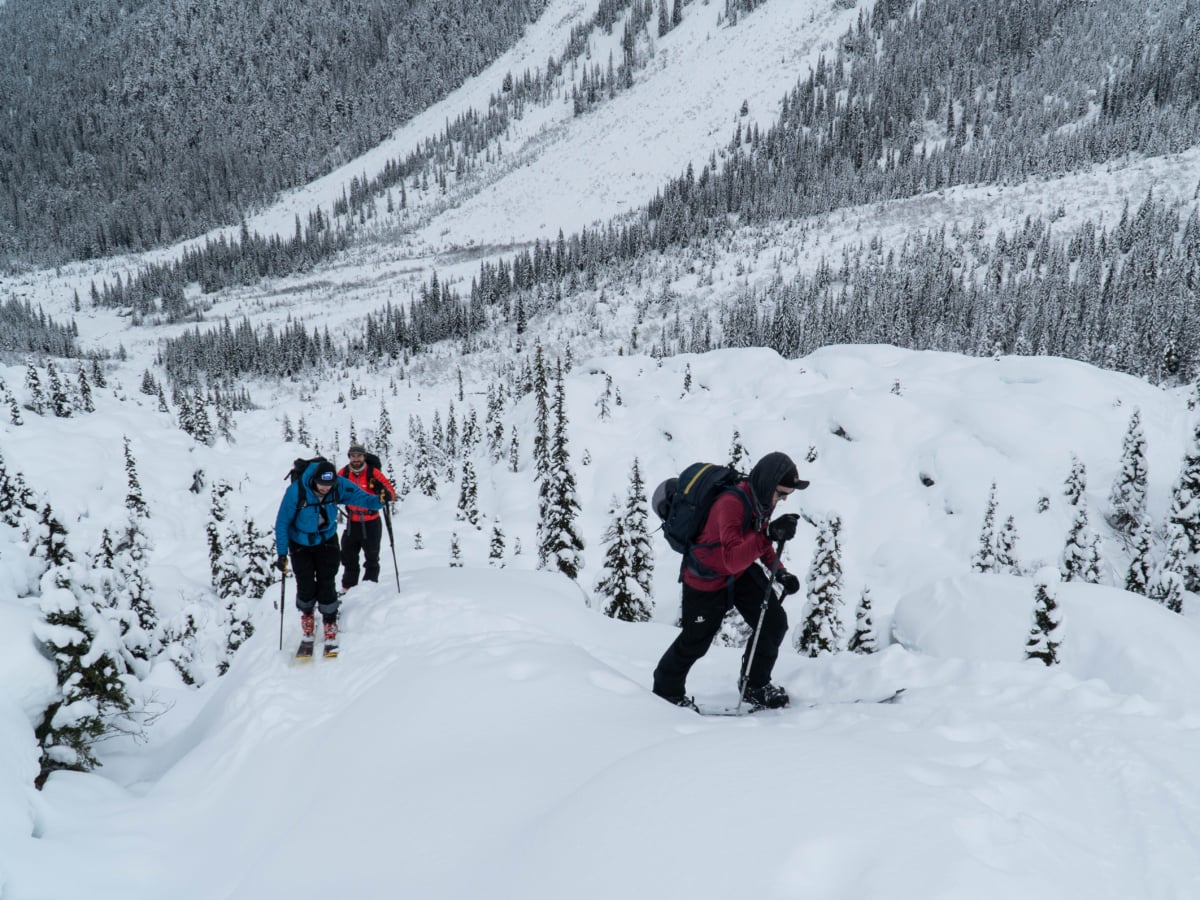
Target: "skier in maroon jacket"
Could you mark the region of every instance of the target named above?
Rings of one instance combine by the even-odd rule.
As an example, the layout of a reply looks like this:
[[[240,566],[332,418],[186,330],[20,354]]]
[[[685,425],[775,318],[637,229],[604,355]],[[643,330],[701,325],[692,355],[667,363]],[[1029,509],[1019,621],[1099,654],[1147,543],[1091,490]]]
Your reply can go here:
[[[693,664],[705,655],[731,606],[736,607],[751,628],[759,628],[759,614],[764,615],[756,651],[745,679],[745,699],[753,709],[786,707],[790,701],[785,688],[770,683],[771,673],[789,624],[780,597],[769,591],[769,571],[776,565],[775,543],[793,538],[799,515],[789,514],[770,519],[777,503],[810,484],[799,478],[796,466],[786,454],[773,451],[762,458],[740,484],[718,496],[695,543],[694,556],[698,566],[685,565],[682,572],[682,631],[663,655],[654,673],[654,693],[677,705],[695,709],[694,701],[685,694],[686,677]],[[801,586],[798,577],[779,566],[774,577],[786,596],[796,593]],[[743,671],[751,650],[748,644],[743,661]],[[769,597],[763,614],[763,597]]]

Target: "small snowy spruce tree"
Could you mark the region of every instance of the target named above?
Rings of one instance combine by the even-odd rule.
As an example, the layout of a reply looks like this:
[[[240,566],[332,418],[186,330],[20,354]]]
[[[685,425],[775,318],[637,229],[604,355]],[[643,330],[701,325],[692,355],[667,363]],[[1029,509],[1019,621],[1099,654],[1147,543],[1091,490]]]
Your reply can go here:
[[[555,425],[551,440],[546,472],[539,485],[538,551],[539,567],[555,569],[575,580],[583,565],[584,544],[577,531],[577,521],[580,509],[576,494],[576,481],[570,466],[562,366],[560,360],[557,366],[554,412]]]
[[[1064,494],[1073,508],[1073,519],[1064,546],[1061,569],[1063,581],[1083,581],[1089,583],[1099,583],[1101,567],[1098,536],[1093,532],[1089,524],[1086,500],[1086,466],[1077,458],[1073,457],[1071,471],[1064,486]]]
[[[1035,595],[1032,626],[1025,650],[1026,659],[1038,659],[1048,666],[1059,663],[1058,650],[1061,645],[1061,640],[1056,634],[1061,622],[1061,614],[1057,601],[1058,572],[1051,567],[1044,567],[1035,578]]]
[[[996,544],[995,521],[997,511],[996,482],[993,480],[978,543],[977,551],[972,559],[972,567],[976,572],[985,573],[996,573],[1000,568],[996,555]]]
[[[794,637],[794,646],[799,653],[814,657],[838,651],[841,632],[840,612],[842,605],[842,573],[840,539],[841,519],[835,515],[820,522],[816,540],[817,546],[807,576],[807,608],[802,627]]]
[[[45,711],[35,733],[42,751],[41,769],[34,784],[40,789],[54,770],[90,771],[99,765],[93,751],[95,743],[110,732],[131,730],[126,716],[131,706],[125,670],[115,649],[112,633],[84,585],[84,574],[67,547],[67,534],[47,503],[43,510],[41,522],[43,532],[33,552],[44,560],[48,568],[41,578],[40,621],[35,625],[35,635],[55,664],[58,694]]]
[[[1173,549],[1178,558],[1178,571],[1183,577],[1183,587],[1190,592],[1200,592],[1200,418],[1193,427],[1191,446],[1185,454],[1180,473],[1172,492],[1168,521],[1182,531],[1183,540]]]
[[[867,654],[878,652],[878,642],[872,618],[872,604],[869,587],[864,587],[856,610],[856,624],[854,633],[849,640],[847,649],[852,652]]]
[[[623,504],[614,496],[609,510],[610,524],[604,536],[605,562],[593,590],[603,601],[603,612],[610,617],[632,622],[649,621],[652,601],[653,553],[647,530],[648,508],[639,463],[635,458],[632,466],[627,496]]]
[[[1147,490],[1146,443],[1141,424],[1140,410],[1134,409],[1123,441],[1120,465],[1111,490],[1109,523],[1118,532],[1130,540],[1134,538],[1145,515]]]

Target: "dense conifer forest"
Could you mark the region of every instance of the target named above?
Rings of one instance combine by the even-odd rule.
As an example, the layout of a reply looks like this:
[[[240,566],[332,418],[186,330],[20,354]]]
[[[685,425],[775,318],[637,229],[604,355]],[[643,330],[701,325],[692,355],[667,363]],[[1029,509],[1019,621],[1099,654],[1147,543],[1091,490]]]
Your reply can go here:
[[[543,0],[372,0],[229,2],[223,0],[11,0],[0,5],[0,93],[7,116],[0,134],[0,260],[80,258],[148,247],[232,221],[285,188],[304,183],[351,159],[494,60],[544,8]]]
[[[770,128],[736,126],[722,154],[664,185],[636,216],[523,248],[507,260],[483,262],[466,295],[433,278],[409,303],[369,314],[365,335],[340,346],[299,326],[256,332],[247,324],[189,332],[165,344],[163,358],[171,377],[190,384],[201,371],[221,379],[248,372],[282,377],[320,359],[331,363],[364,350],[396,358],[449,338],[470,350],[489,323],[522,330],[527,317],[576,291],[602,287],[656,253],[706,254],[705,244],[725,245],[741,226],[778,223],[964,184],[1005,184],[1058,175],[1127,155],[1177,153],[1200,137],[1200,2],[1126,4],[1117,0],[1004,0],[1000,3],[878,0],[783,100],[781,117]],[[768,345],[791,357],[831,342],[878,342],[967,353],[1059,354],[1159,380],[1190,380],[1200,367],[1200,332],[1191,300],[1200,276],[1200,226],[1150,195],[1115,224],[1095,220],[1068,234],[1038,217],[985,243],[985,222],[965,233],[918,233],[896,254],[871,244],[824,262],[816,275],[785,280],[727,303],[714,314],[681,312],[654,347],[659,354],[724,346]],[[635,82],[650,40],[679,21],[649,0],[607,0],[544,70],[506,75],[484,110],[447,122],[445,131],[371,177],[355,178],[332,219],[315,209],[287,241],[242,231],[239,241],[213,240],[171,264],[147,266],[135,280],[92,286],[90,303],[129,310],[137,322],[200,320],[205,309],[188,284],[206,293],[308,268],[349,246],[382,197],[403,204],[405,191],[447,185],[498,154],[493,142],[529,104],[552,102],[565,72],[574,71],[575,115],[582,115]],[[588,35],[621,27],[624,57],[607,69],[590,60]],[[730,1],[721,13],[728,28],[760,4]],[[532,4],[515,4],[509,28],[534,11]]]

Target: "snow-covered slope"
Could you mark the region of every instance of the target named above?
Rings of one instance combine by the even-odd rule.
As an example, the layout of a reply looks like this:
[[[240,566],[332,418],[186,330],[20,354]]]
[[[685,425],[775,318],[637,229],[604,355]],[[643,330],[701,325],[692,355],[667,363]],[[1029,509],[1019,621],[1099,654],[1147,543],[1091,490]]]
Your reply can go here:
[[[758,349],[678,358],[613,357],[578,363],[565,385],[587,553],[580,583],[533,570],[535,490],[529,470],[491,469],[481,481],[482,532],[454,520],[452,484],[439,500],[410,498],[397,511],[398,596],[386,551],[383,583],[354,589],[345,602],[343,656],[297,669],[287,658],[298,627],[288,608],[282,653],[273,590],[255,614],[258,630],[225,676],[186,690],[164,662],[149,680],[166,710],[144,743],[108,743],[97,774],[56,773],[41,794],[28,786],[38,762],[30,728],[50,690],[51,668],[28,648],[35,599],[8,602],[0,638],[6,690],[0,703],[1,883],[5,900],[75,897],[222,898],[303,896],[465,898],[653,897],[672,890],[715,900],[736,891],[771,897],[1155,898],[1190,895],[1197,885],[1200,726],[1195,608],[1182,617],[1113,587],[1063,585],[1062,667],[1022,661],[1034,601],[1031,578],[969,574],[991,480],[997,481],[1001,516],[1015,515],[1025,572],[1057,559],[1071,516],[1060,490],[1075,451],[1089,468],[1088,498],[1112,579],[1123,572],[1127,552],[1101,522],[1129,413],[1141,409],[1148,445],[1152,514],[1161,519],[1191,421],[1183,394],[1052,358],[980,360],[875,347],[836,347],[793,362]],[[796,456],[813,486],[790,504],[809,519],[842,515],[847,627],[862,586],[871,586],[879,631],[896,641],[875,656],[800,657],[787,639],[775,675],[797,701],[791,710],[743,719],[701,719],[650,696],[650,671],[675,632],[675,557],[656,539],[655,620],[642,626],[608,620],[586,604],[602,558],[607,498],[622,493],[635,454],[651,484],[695,458],[724,458],[735,427],[753,457],[780,447]],[[288,404],[247,414],[235,445],[188,446],[151,402],[105,395],[94,416],[3,427],[3,450],[53,502],[76,547],[89,547],[120,512],[124,486],[117,432],[132,434],[156,545],[150,569],[164,616],[204,586],[206,500],[185,491],[194,466],[238,483],[231,507],[269,522],[281,491],[277,418]],[[300,408],[315,421],[364,421],[390,391],[387,372],[360,380],[368,392],[342,408],[327,391]],[[738,651],[716,647],[695,669],[688,688],[712,704],[733,700]],[[446,405],[447,392],[417,385],[386,401],[398,412]],[[489,523],[501,520],[510,543],[503,570],[486,565]],[[608,373],[624,402],[603,422],[589,413]],[[806,524],[785,558],[801,574],[812,557],[814,528]],[[6,543],[0,570],[19,589],[27,565],[12,558]],[[528,397],[504,423],[527,434],[534,414]],[[896,705],[854,704],[900,687],[908,689]],[[460,534],[464,568],[447,567],[452,531]],[[799,596],[788,603],[793,626],[804,612]]]
[[[529,397],[505,414],[504,429],[523,438],[520,471],[479,464],[481,531],[455,519],[456,482],[445,479],[439,499],[410,495],[396,513],[397,596],[385,547],[383,584],[357,588],[346,601],[344,656],[297,669],[280,650],[276,587],[255,612],[258,629],[225,676],[186,689],[165,661],[147,679],[163,712],[143,743],[109,742],[95,774],[56,773],[38,794],[34,727],[53,692],[53,668],[32,643],[37,569],[20,534],[0,530],[0,891],[3,900],[406,896],[441,900],[756,896],[784,898],[1178,898],[1200,896],[1200,731],[1195,599],[1180,617],[1120,590],[1129,555],[1102,520],[1128,420],[1139,408],[1148,443],[1151,515],[1161,523],[1192,425],[1184,393],[1058,359],[971,359],[883,347],[832,347],[793,362],[759,349],[666,359],[609,354],[638,321],[633,297],[670,285],[679,305],[709,303],[877,236],[894,245],[918,228],[1008,224],[1062,210],[1057,229],[1155,194],[1193,201],[1197,151],[1170,158],[1129,161],[1033,185],[971,187],[739,233],[720,253],[715,284],[700,284],[684,253],[650,261],[642,284],[618,285],[603,306],[587,295],[530,324],[553,352],[575,354],[565,385],[586,559],[579,583],[535,570],[537,494],[528,459],[534,413]],[[441,196],[412,194],[409,212],[319,271],[220,295],[211,314],[351,329],[366,310],[401,301],[435,268],[442,278],[469,278],[487,253],[638,208],[664,179],[721,151],[748,100],[748,121],[768,125],[781,96],[858,13],[821,0],[771,0],[732,29],[716,27],[720,3],[696,0],[630,91],[575,119],[568,97],[515,123],[500,162]],[[809,520],[786,553],[793,572],[807,570],[820,517],[841,516],[847,628],[862,588],[870,586],[884,653],[805,659],[786,640],[775,677],[798,701],[791,710],[745,719],[700,720],[649,695],[651,669],[675,633],[676,559],[658,537],[652,623],[611,622],[587,604],[601,564],[609,498],[623,495],[635,455],[650,486],[695,459],[726,459],[735,429],[752,456],[786,449],[814,484],[789,504]],[[389,410],[398,434],[408,418],[477,408],[508,355],[507,337],[465,360],[444,347],[395,369],[363,367],[249,390],[258,408],[239,415],[234,443],[195,444],[136,387],[168,328],[144,329],[86,304],[77,317],[85,347],[126,352],[91,416],[0,424],[0,451],[55,510],[80,558],[124,515],[123,439],[128,436],[151,511],[148,574],[165,619],[208,596],[207,493],[189,493],[195,471],[232,482],[231,511],[272,523],[290,459],[313,449],[280,440],[282,418],[305,416],[327,453]],[[331,206],[352,176],[369,175],[496,91],[504,72],[539,66],[595,8],[597,0],[555,0],[522,42],[487,72],[398,131],[384,146],[249,218],[255,231],[291,234],[295,215]],[[1050,670],[1021,658],[1033,608],[1033,571],[1057,563],[1071,517],[1061,491],[1074,452],[1087,465],[1092,523],[1102,535],[1105,587],[1063,585],[1063,665]],[[75,292],[141,264],[128,258],[3,279],[0,291],[67,317]],[[1022,576],[974,576],[969,569],[993,480],[1001,518],[1015,517]],[[715,647],[695,669],[688,688],[714,704],[733,699],[738,651]],[[487,566],[489,529],[501,522],[508,542],[503,570]],[[595,412],[608,375],[623,400],[604,421]],[[0,374],[22,400],[23,366],[8,364]],[[908,689],[897,705],[855,704],[899,687]],[[297,638],[288,584],[284,644]],[[447,566],[453,534],[461,541],[464,568]],[[799,596],[788,602],[793,627],[804,612]],[[592,57],[603,64],[609,46],[598,35]]]

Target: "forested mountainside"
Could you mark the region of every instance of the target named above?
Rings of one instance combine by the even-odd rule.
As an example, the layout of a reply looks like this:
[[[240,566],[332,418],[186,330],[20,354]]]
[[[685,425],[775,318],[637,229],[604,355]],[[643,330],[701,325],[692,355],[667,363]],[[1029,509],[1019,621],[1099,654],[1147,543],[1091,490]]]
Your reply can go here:
[[[546,6],[542,0],[10,0],[0,5],[0,206],[0,262],[18,257],[49,261],[141,249],[230,222],[283,189],[306,182],[355,156],[493,61]]]

